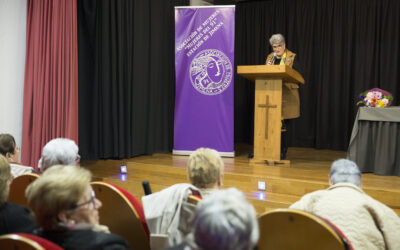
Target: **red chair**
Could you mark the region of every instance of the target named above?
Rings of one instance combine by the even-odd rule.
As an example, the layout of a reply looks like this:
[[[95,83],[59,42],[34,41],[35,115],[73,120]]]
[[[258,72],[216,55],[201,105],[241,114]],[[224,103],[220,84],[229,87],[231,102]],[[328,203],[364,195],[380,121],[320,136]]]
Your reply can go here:
[[[25,191],[28,185],[29,185],[38,178],[40,177],[40,175],[31,173],[27,173],[29,174],[24,174],[17,177],[11,182],[10,187],[10,191],[8,199],[9,202],[15,203],[24,206],[28,206],[28,204],[27,200],[25,196]]]
[[[135,197],[126,190],[116,185],[104,182],[92,182],[91,184],[97,198],[102,202],[102,206],[99,210],[100,224],[108,226],[111,232],[120,235],[128,241],[132,249],[150,249],[149,233],[142,205]]]
[[[197,195],[191,194],[190,196],[189,194],[187,201],[192,204],[195,205],[197,205],[202,199],[203,198],[199,195]]]
[[[292,250],[311,249],[315,249],[336,250],[340,249],[347,250],[352,249],[350,242],[345,240],[336,230],[324,220],[310,213],[304,211],[291,209],[278,209],[263,214],[259,217],[260,237],[258,244],[258,250],[281,249]]]
[[[9,234],[0,236],[0,249],[12,249],[35,250],[61,250],[64,249],[54,243],[38,236],[29,234],[22,233],[18,233],[16,234]]]

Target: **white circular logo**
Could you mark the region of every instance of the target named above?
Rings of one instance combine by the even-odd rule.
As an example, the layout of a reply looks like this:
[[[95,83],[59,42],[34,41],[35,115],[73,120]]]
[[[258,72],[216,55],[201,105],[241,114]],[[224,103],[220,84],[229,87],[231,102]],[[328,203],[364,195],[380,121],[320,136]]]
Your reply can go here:
[[[200,52],[194,57],[191,63],[190,68],[190,79],[193,86],[196,90],[203,94],[208,95],[216,95],[220,94],[228,88],[231,82],[232,76],[232,65],[228,57],[221,51],[214,49],[208,49]]]

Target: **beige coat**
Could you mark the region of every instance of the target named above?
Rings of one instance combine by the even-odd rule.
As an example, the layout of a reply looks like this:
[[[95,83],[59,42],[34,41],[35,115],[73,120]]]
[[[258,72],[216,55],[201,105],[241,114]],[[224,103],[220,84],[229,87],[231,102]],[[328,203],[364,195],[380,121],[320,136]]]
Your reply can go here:
[[[188,195],[199,191],[196,187],[190,184],[183,183],[179,184],[176,184],[153,194],[142,197],[142,202],[145,215],[150,234],[150,243],[151,249],[163,249],[177,245],[182,243],[187,234],[191,231],[190,222],[196,208],[196,206],[187,202]]]
[[[296,83],[284,83],[282,87],[282,118],[285,119],[289,119],[298,118],[300,115],[300,105],[299,90],[298,92],[299,85]],[[288,50],[286,50],[287,56],[286,54],[286,59],[285,64],[288,66],[292,67],[296,54]],[[272,54],[269,54],[266,60],[266,64],[270,61],[274,53],[270,53]]]
[[[329,220],[341,230],[349,240],[355,250],[380,249],[400,249],[400,219],[394,211],[385,205],[375,200],[366,194],[357,186],[347,183],[338,183],[325,190],[316,191],[306,195],[299,201],[293,204],[290,208],[302,210],[313,213]]]

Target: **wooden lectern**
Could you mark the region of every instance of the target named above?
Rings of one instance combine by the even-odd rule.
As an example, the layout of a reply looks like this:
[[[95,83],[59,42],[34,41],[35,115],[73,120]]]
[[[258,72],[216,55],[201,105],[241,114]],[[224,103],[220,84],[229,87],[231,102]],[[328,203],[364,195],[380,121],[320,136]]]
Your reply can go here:
[[[254,157],[252,162],[263,162],[267,161],[268,164],[281,163],[290,163],[290,161],[284,161],[280,159],[281,141],[282,99],[282,84],[285,82],[300,83],[304,83],[304,79],[297,71],[286,65],[256,65],[252,66],[238,66],[237,73],[250,80],[255,80],[255,98],[254,131]]]

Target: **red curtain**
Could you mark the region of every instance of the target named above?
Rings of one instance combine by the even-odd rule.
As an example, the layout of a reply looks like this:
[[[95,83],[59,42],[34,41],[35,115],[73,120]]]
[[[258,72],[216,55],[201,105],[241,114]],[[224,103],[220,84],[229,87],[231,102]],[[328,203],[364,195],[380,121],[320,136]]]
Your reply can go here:
[[[49,140],[59,137],[69,138],[78,142],[78,88],[77,55],[77,13],[75,0],[27,0],[27,23],[25,72],[22,140],[22,163],[36,168],[43,147]]]

